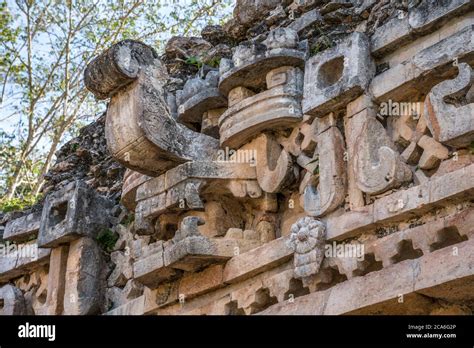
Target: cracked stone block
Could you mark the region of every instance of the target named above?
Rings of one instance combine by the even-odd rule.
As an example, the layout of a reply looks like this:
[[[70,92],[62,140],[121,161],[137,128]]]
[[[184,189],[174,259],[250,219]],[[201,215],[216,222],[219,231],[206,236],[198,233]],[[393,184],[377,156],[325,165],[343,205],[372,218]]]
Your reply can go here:
[[[306,62],[304,84],[303,113],[312,115],[321,116],[335,109],[342,107],[363,93],[368,86],[375,72],[375,66],[370,54],[369,41],[365,34],[361,33],[355,32],[343,42],[334,47],[312,57]]]
[[[163,241],[159,241],[150,245],[145,249],[146,254],[139,258],[133,265],[133,269],[134,279],[135,279],[146,286],[152,288],[156,288],[159,284],[168,279],[174,278],[177,274],[175,270],[165,267],[163,253]]]
[[[0,287],[0,315],[26,315],[26,306],[24,297],[22,291],[16,287],[10,284]]]
[[[3,236],[3,239],[15,242],[23,242],[28,240],[35,236],[38,232],[40,227],[41,211],[39,211],[21,217],[10,221],[6,224]]]
[[[102,270],[104,263],[102,256],[102,252],[96,241],[87,237],[82,238],[72,241],[70,245],[67,261],[65,281],[64,308],[64,314],[69,315],[90,315],[99,313],[104,294],[104,280],[102,276]]]
[[[66,187],[47,196],[44,203],[38,240],[39,247],[55,247],[83,236],[95,237],[102,229],[107,228],[110,222],[110,217],[109,210],[114,206],[113,202],[104,197],[99,195],[96,191],[90,188],[82,181],[70,182]]]

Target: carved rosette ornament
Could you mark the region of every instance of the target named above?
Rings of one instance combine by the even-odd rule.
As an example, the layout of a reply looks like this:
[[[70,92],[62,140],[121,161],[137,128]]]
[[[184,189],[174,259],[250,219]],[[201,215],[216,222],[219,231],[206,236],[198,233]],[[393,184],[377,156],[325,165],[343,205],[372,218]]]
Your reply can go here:
[[[326,235],[326,228],[324,224],[317,219],[310,217],[303,217],[291,226],[291,234],[287,244],[288,247],[294,251],[294,278],[301,279],[314,275],[318,273],[324,257],[324,250]]]

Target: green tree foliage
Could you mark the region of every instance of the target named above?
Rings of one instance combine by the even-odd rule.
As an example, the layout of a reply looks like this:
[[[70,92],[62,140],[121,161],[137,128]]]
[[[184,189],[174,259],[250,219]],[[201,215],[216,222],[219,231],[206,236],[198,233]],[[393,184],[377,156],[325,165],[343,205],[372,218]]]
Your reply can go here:
[[[230,12],[232,0],[64,0],[0,0],[0,203],[12,200],[29,202],[39,195],[43,181],[43,176],[49,169],[59,146],[94,116],[105,109],[105,105],[97,102],[85,88],[82,80],[83,70],[92,58],[117,41],[129,38],[140,40],[161,50],[172,35],[195,35],[206,25],[221,22]]]

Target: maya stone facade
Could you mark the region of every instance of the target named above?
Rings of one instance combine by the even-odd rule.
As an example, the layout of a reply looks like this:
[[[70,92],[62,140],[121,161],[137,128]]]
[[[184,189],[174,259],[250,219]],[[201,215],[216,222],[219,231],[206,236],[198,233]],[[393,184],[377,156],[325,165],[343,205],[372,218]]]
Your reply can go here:
[[[474,6],[471,0],[441,1],[265,1],[237,0],[233,18],[223,27],[207,27],[200,38],[171,38],[162,57],[151,47],[132,39],[116,43],[89,63],[84,75],[85,86],[99,99],[108,99],[103,135],[111,157],[88,169],[94,179],[78,178],[49,189],[41,207],[4,220],[3,243],[11,248],[0,256],[0,314],[131,314],[135,315],[190,314],[473,314],[474,302]],[[196,72],[180,65],[179,54],[194,52],[204,61]],[[118,176],[125,166],[125,176],[113,183],[100,179],[101,170],[110,179]],[[103,244],[103,233],[117,236],[106,249]],[[120,204],[116,191],[121,187]]]

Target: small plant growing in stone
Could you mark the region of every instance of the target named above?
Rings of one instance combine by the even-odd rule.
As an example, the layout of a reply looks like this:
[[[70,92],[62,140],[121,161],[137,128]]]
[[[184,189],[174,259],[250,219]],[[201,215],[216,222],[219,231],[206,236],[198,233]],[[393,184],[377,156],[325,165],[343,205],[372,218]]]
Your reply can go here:
[[[103,229],[98,235],[96,239],[99,244],[103,250],[109,253],[112,251],[119,237],[118,234],[109,229]]]

